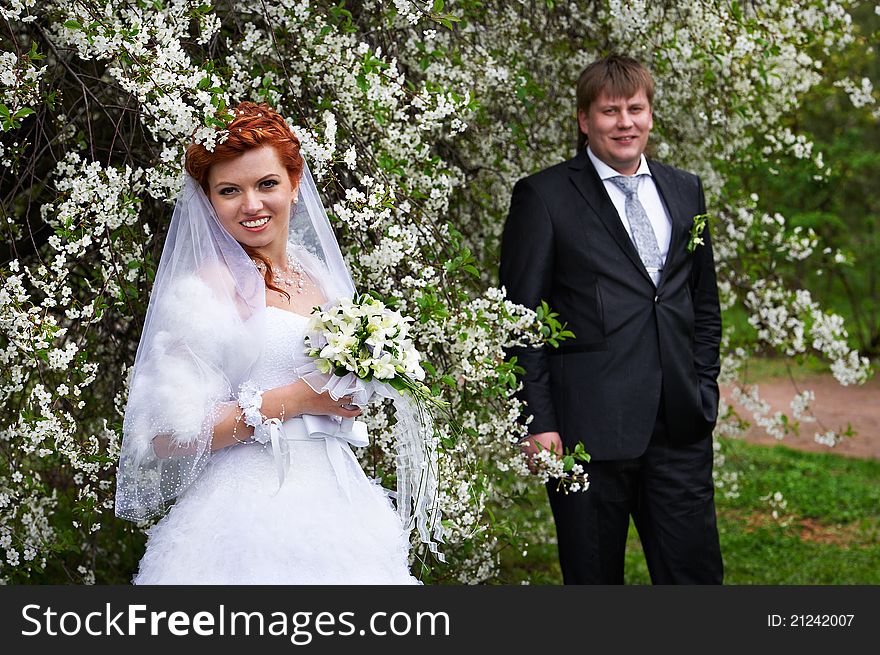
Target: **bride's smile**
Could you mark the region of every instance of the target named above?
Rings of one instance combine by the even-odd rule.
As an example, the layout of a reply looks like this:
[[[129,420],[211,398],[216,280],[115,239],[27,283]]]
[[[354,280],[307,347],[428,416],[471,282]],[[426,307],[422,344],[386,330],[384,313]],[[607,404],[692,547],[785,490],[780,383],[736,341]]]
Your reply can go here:
[[[239,222],[241,225],[252,232],[258,232],[263,230],[271,219],[271,216],[263,216]]]

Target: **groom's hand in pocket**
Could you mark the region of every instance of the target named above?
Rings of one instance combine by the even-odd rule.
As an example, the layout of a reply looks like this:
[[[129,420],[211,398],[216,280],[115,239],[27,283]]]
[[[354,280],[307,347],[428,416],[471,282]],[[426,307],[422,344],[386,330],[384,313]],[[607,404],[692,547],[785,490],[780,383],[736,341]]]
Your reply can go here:
[[[563,446],[559,432],[545,432],[532,435],[521,442],[521,446],[528,459],[529,469],[535,473],[534,457],[540,450],[549,450],[561,458],[563,451]]]

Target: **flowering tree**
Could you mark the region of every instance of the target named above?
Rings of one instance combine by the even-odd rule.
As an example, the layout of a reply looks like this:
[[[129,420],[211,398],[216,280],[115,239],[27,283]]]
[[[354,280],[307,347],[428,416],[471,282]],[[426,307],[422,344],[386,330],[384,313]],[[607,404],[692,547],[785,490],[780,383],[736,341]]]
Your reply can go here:
[[[808,259],[819,246],[812,232],[787,228],[783,218],[759,213],[749,191],[727,183],[735,164],[772,154],[811,157],[821,175],[821,159],[802,138],[781,128],[781,119],[822,76],[821,56],[854,39],[846,4],[819,2],[633,2],[561,3],[525,0],[352,2],[248,0],[214,8],[194,0],[65,1],[4,0],[0,87],[0,199],[8,252],[0,268],[0,388],[5,410],[0,421],[0,577],[7,581],[126,581],[143,545],[140,526],[125,525],[113,518],[113,480],[128,379],[172,202],[180,186],[183,151],[191,139],[213,144],[229,107],[244,99],[267,101],[291,121],[316,176],[356,282],[417,319],[413,336],[428,355],[428,381],[449,400],[466,433],[442,435],[443,512],[447,525],[446,565],[416,556],[424,580],[470,582],[492,580],[500,547],[520,537],[498,509],[530,483],[516,443],[526,429],[517,422],[516,361],[505,361],[504,347],[556,339],[561,328],[549,312],[514,306],[495,282],[499,239],[513,182],[523,175],[572,155],[575,142],[574,80],[585,63],[610,50],[627,51],[650,64],[658,81],[654,148],[662,159],[702,174],[709,195],[724,308],[742,307],[756,331],[748,341],[727,333],[724,375],[733,380],[738,365],[761,344],[789,354],[816,351],[829,358],[842,384],[864,380],[868,363],[850,348],[840,318],[822,311],[806,290],[787,287],[773,269],[775,258]],[[379,407],[367,415],[376,442],[361,455],[367,469],[386,476],[394,474],[387,414]]]
[[[759,195],[760,206],[782,214],[788,226],[815,229],[822,251],[801,261],[779,263],[778,271],[816,291],[821,298],[847,317],[847,326],[863,354],[875,357],[880,353],[880,294],[875,256],[879,245],[875,217],[880,207],[871,187],[880,170],[880,108],[875,100],[874,84],[880,79],[880,66],[870,43],[876,43],[880,24],[880,9],[871,2],[853,9],[853,41],[822,58],[827,82],[814,87],[805,95],[796,110],[784,118],[781,124],[784,143],[772,139],[765,147],[766,155],[754,166],[744,166],[728,175],[729,182],[744,185]],[[779,158],[779,149],[790,152],[794,157]]]

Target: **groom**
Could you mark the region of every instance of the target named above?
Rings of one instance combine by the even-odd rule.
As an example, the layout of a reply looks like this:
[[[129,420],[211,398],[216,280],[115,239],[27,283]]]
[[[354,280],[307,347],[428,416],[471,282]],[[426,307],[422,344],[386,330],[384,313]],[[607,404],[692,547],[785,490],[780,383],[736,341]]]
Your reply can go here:
[[[637,527],[653,584],[721,584],[722,567],[713,496],[711,435],[717,416],[721,320],[709,228],[704,229],[700,246],[693,243],[694,217],[706,211],[701,181],[696,175],[645,159],[644,152],[652,125],[653,80],[647,69],[629,57],[611,55],[585,68],[576,85],[580,148],[575,158],[520,180],[514,188],[502,243],[500,279],[512,301],[535,309],[544,298],[576,336],[556,348],[514,351],[525,371],[521,395],[532,418],[523,448],[529,455],[544,447],[559,452],[582,441],[592,460],[586,467],[590,490],[565,494],[551,481],[548,491],[555,520],[562,573],[566,584],[622,584],[629,516]]]

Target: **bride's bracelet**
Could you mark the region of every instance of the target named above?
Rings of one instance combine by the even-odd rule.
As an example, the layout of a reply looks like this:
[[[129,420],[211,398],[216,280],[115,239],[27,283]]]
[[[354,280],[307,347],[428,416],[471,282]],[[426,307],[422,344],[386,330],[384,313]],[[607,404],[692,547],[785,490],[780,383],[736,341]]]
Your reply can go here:
[[[260,429],[272,420],[263,415],[260,410],[262,406],[262,392],[252,382],[248,381],[242,385],[237,399],[241,412],[237,415],[232,434],[234,440],[241,444],[248,444],[256,442],[263,444],[269,441],[269,432]],[[244,442],[236,437],[236,426],[243,416],[246,425],[251,426],[254,430],[254,435]],[[280,409],[280,422],[284,421],[285,412],[283,402]]]
[[[262,392],[251,381],[243,383],[237,399],[246,425],[256,428],[262,424],[265,419],[260,411],[262,404]]]

